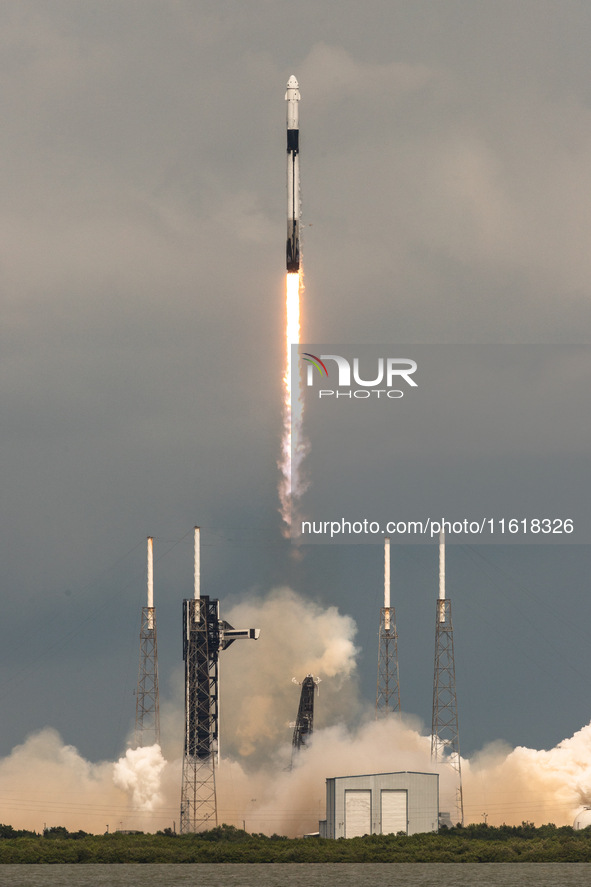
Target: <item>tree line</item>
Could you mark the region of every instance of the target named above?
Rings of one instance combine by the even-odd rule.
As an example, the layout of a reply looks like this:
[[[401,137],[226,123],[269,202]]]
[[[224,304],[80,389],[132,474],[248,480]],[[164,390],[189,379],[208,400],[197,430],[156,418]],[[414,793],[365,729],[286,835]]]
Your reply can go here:
[[[591,862],[591,828],[576,831],[570,826],[558,827],[551,823],[536,828],[533,823],[524,822],[519,826],[476,824],[443,829],[438,834],[394,835],[369,835],[351,839],[289,838],[279,835],[252,834],[230,825],[223,825],[199,834],[179,835],[168,829],[152,834],[118,834],[92,835],[83,831],[71,832],[63,827],[51,827],[40,833],[14,829],[9,825],[0,825],[0,864],[113,863],[343,863],[513,862]]]

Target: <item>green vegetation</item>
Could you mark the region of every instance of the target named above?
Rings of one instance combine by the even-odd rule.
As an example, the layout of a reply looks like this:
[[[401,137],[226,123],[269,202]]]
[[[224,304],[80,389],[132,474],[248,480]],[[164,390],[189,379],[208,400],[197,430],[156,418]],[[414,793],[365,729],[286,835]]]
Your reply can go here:
[[[7,825],[0,825],[0,863],[286,863],[443,862],[591,862],[591,827],[580,831],[551,824],[536,828],[533,824],[525,822],[520,826],[495,827],[479,824],[442,830],[439,834],[422,834],[411,836],[375,835],[352,839],[327,840],[318,838],[290,839],[277,835],[249,834],[232,826],[224,825],[198,835],[174,835],[170,829],[154,834],[124,834],[90,835],[81,831],[72,833],[61,827],[46,829],[43,834],[16,830]]]

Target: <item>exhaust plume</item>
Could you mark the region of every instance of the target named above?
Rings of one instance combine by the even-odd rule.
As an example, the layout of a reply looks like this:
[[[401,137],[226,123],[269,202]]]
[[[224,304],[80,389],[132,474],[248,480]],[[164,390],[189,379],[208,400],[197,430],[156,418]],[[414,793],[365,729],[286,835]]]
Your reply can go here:
[[[286,274],[286,362],[283,380],[283,426],[281,446],[281,455],[278,465],[282,474],[279,485],[280,512],[284,523],[282,530],[285,537],[289,536],[295,520],[295,510],[298,500],[305,491],[307,485],[301,475],[301,464],[310,446],[303,433],[303,418],[304,406],[299,367],[296,374],[292,372],[292,345],[300,342],[300,293],[303,288],[301,272]],[[292,380],[295,376],[296,382],[292,391]]]

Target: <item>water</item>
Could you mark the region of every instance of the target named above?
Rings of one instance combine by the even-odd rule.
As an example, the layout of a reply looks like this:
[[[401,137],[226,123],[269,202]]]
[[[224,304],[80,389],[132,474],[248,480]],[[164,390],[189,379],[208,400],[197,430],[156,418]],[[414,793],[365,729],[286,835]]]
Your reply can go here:
[[[536,863],[507,864],[328,864],[260,864],[117,865],[0,865],[0,887],[112,887],[172,887],[194,885],[198,887],[308,887],[418,887],[534,887],[587,887],[591,882],[591,863],[554,864]]]

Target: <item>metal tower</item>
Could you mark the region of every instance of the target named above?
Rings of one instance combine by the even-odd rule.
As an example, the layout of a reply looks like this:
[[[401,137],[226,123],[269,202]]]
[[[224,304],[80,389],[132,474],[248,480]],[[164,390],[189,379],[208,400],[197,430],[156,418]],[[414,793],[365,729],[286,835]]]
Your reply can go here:
[[[433,763],[448,763],[457,774],[456,803],[456,822],[464,822],[462,780],[456,690],[451,600],[446,598],[445,585],[445,534],[441,531],[439,547],[439,596],[437,602],[432,729],[431,740],[431,759]]]
[[[195,527],[194,598],[183,601],[183,655],[185,663],[185,734],[180,815],[180,833],[192,833],[218,825],[215,772],[219,759],[219,653],[239,638],[259,638],[259,629],[236,630],[219,618],[219,600],[200,595],[200,530]]]
[[[384,552],[384,604],[380,612],[380,619],[378,653],[378,669],[376,703],[376,719],[391,712],[396,712],[400,715],[401,711],[396,629],[395,608],[390,606],[390,539],[386,536]]]
[[[308,674],[301,683],[301,689],[300,700],[297,718],[295,723],[292,744],[292,756],[295,751],[299,751],[302,746],[306,746],[309,738],[313,732],[314,706],[314,695],[321,678],[314,679],[312,675]],[[296,678],[292,678],[293,682],[300,685]]]
[[[142,608],[140,639],[140,652],[138,685],[136,701],[135,746],[139,747],[160,744],[160,728],[157,650],[156,611],[153,602],[153,538],[148,536],[147,545],[147,606]]]

